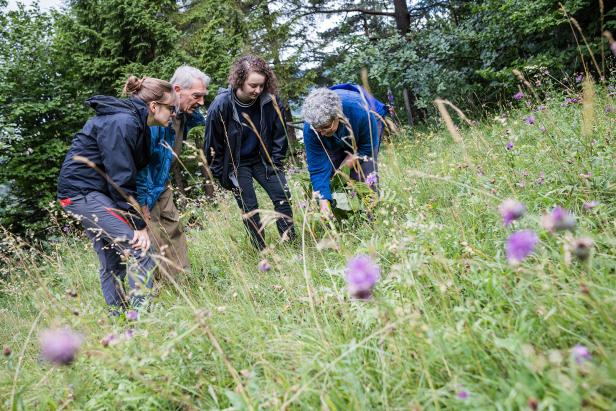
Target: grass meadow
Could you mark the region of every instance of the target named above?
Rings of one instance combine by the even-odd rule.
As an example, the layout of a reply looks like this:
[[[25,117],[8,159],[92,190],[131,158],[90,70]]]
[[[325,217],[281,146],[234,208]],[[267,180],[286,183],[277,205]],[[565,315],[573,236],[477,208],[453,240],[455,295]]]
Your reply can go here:
[[[538,100],[531,92],[473,125],[460,126],[461,145],[442,126],[404,132],[383,143],[380,158],[380,199],[369,219],[362,212],[332,225],[318,218],[318,205],[306,198],[301,183],[306,167],[295,168],[288,175],[294,198],[295,224],[301,240],[294,244],[281,244],[272,221],[266,227],[269,247],[262,256],[253,251],[242,225],[239,210],[230,194],[218,193],[216,203],[192,201],[181,208],[187,227],[192,272],[182,278],[158,282],[155,304],[136,321],[107,317],[98,279],[98,261],[90,245],[75,227],[48,244],[44,250],[29,249],[5,232],[3,241],[15,251],[0,285],[0,344],[12,352],[0,358],[0,408],[10,410],[52,409],[115,410],[287,409],[292,410],[575,410],[616,410],[616,153],[614,88],[600,86],[583,96],[580,84]],[[54,367],[40,358],[38,335],[44,328],[68,326],[85,338],[72,366]],[[350,299],[345,286],[344,270],[348,259],[359,254],[368,254],[380,265],[381,277],[369,301]],[[511,232],[532,229],[540,239],[533,253],[518,265],[508,263],[504,245]],[[541,216],[558,205],[571,211],[576,217],[575,231],[550,232],[540,225]],[[508,197],[523,202],[527,211],[524,217],[505,227],[497,208]],[[579,262],[570,244],[579,237],[590,237],[594,244],[589,258]],[[262,190],[259,202],[265,210],[273,207]],[[579,359],[572,348],[583,345],[589,354]],[[265,273],[257,268],[263,258],[273,267]],[[116,338],[106,347],[100,341],[112,333]]]

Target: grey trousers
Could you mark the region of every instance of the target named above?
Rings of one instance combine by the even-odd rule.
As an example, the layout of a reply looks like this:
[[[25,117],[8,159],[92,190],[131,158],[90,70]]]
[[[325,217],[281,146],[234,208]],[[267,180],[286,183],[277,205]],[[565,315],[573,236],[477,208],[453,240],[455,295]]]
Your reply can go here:
[[[124,219],[113,201],[103,193],[91,192],[84,196],[79,196],[69,199],[61,199],[61,203],[66,211],[81,221],[87,235],[92,241],[100,263],[100,279],[103,295],[107,304],[114,306],[126,306],[128,302],[123,283],[127,273],[127,265],[130,261],[129,257],[133,257],[136,262],[128,267],[128,279],[131,296],[139,297],[148,289],[152,287],[153,270],[156,264],[149,254],[133,249],[128,242],[133,238],[134,231]]]

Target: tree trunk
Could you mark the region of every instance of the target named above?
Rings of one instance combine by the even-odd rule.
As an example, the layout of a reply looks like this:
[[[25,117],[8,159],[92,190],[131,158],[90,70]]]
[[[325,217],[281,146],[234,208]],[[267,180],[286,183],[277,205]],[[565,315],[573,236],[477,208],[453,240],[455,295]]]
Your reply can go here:
[[[284,105],[284,113],[283,113],[286,124],[287,137],[288,141],[289,150],[288,150],[290,162],[295,166],[297,162],[297,138],[295,128],[291,124],[293,120],[292,113],[287,101]]]
[[[396,26],[400,34],[404,37],[410,30],[410,17],[406,0],[394,0],[394,12],[395,16]]]
[[[399,34],[403,36],[408,41],[410,40],[406,37],[410,30],[410,17],[406,0],[394,0],[394,11],[396,24]],[[419,111],[414,107],[415,97],[409,89],[405,87],[403,90],[404,101],[408,124],[411,128],[414,124],[414,117],[413,112]]]
[[[410,94],[407,88],[403,88],[403,93],[405,109],[407,115],[407,119],[409,126],[413,126],[414,121],[412,112],[413,112],[411,104]]]

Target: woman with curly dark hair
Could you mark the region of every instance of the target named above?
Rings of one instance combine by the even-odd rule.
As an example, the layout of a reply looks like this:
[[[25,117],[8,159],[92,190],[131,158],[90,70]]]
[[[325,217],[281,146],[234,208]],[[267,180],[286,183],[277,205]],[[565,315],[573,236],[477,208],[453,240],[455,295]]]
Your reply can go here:
[[[282,164],[287,148],[286,127],[282,115],[284,111],[279,98],[275,94],[277,90],[277,82],[275,74],[264,60],[251,54],[237,59],[232,66],[228,77],[229,88],[221,91],[210,106],[206,121],[204,150],[213,174],[224,188],[232,190],[239,206],[244,214],[244,223],[254,246],[260,250],[265,249],[264,233],[257,210],[258,206],[253,180],[257,181],[265,190],[274,204],[274,208],[280,217],[277,221],[278,230],[283,239],[293,239],[295,236],[289,190],[285,176],[282,170]]]

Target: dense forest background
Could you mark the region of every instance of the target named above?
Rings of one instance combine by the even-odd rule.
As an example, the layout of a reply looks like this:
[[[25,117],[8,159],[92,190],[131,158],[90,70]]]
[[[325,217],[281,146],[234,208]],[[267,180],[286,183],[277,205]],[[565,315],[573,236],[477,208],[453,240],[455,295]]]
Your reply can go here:
[[[168,79],[179,64],[195,65],[212,77],[209,102],[224,85],[231,60],[246,52],[258,53],[273,64],[281,84],[280,96],[295,111],[311,87],[339,82],[360,82],[363,68],[373,92],[379,99],[393,101],[401,125],[429,123],[436,112],[432,102],[437,97],[449,100],[477,118],[496,111],[518,91],[519,81],[511,72],[517,68],[528,80],[539,74],[560,82],[580,72],[609,76],[613,62],[604,30],[616,32],[615,0],[396,0],[390,1],[272,0],[67,0],[62,9],[43,13],[37,5],[9,11],[6,0],[0,0],[0,227],[32,237],[45,236],[59,168],[72,137],[91,113],[82,102],[95,93],[117,95],[128,74],[153,76]]]

